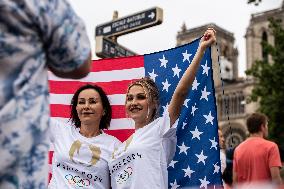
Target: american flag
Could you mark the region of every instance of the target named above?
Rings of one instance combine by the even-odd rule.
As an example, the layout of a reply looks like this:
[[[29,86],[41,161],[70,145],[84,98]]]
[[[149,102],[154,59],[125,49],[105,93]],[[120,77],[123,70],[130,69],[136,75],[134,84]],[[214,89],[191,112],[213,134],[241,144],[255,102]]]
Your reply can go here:
[[[78,87],[87,83],[93,83],[102,87],[108,95],[113,111],[112,119],[110,129],[106,132],[115,136],[122,141],[126,140],[134,131],[134,125],[132,121],[126,117],[124,106],[126,89],[130,82],[145,76],[150,76],[156,83],[160,90],[161,104],[161,114],[169,103],[177,83],[192,60],[199,44],[199,40],[192,41],[192,43],[168,50],[141,56],[97,60],[93,62],[92,72],[86,77],[80,80],[69,80],[58,78],[50,73],[49,78],[50,90],[51,116],[62,120],[63,121],[68,121],[70,113],[70,104],[72,96]],[[211,53],[210,47],[208,48],[202,60],[191,90],[187,98],[184,102],[177,129],[177,145],[175,157],[169,165],[168,169],[169,173],[169,188],[196,187],[204,188],[221,185],[221,179],[217,124],[217,119],[212,68]],[[52,156],[52,152],[50,152],[50,159]]]

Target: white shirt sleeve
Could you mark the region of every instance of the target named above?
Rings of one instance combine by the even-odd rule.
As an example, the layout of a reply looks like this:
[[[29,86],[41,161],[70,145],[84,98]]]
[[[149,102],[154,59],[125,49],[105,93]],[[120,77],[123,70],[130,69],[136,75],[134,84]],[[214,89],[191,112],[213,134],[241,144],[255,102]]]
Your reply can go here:
[[[164,113],[162,117],[158,118],[159,119],[158,124],[160,128],[160,137],[165,138],[169,138],[175,135],[176,135],[176,129],[179,119],[176,120],[174,124],[173,124],[171,128],[170,125],[170,119],[168,109],[166,109],[166,111]]]
[[[179,119],[176,120],[174,124],[170,128],[170,119],[168,109],[167,109],[164,114],[160,119],[159,122],[160,132],[160,136],[162,139],[162,143],[163,149],[165,153],[166,159],[166,163],[167,161],[168,165],[173,158],[176,150],[177,138],[176,133],[176,129]]]
[[[64,124],[56,119],[57,118],[50,118],[50,122],[48,135],[51,142],[54,143],[54,142],[59,134],[63,131],[61,131],[62,129],[63,126],[64,128]]]

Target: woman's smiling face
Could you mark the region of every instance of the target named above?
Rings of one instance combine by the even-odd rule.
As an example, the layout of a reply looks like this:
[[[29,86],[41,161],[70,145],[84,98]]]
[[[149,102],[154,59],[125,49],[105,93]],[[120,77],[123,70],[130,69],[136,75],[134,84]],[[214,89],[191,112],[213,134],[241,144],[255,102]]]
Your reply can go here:
[[[92,123],[99,126],[100,121],[104,113],[104,110],[101,98],[99,94],[96,90],[92,89],[88,89],[84,90],[79,93],[78,100],[76,108],[78,116],[81,122],[81,124],[88,124]]]
[[[150,117],[151,114],[152,116],[153,108],[150,104],[149,106],[149,99],[147,94],[147,90],[146,92],[141,85],[133,85],[129,90],[127,95],[126,98],[126,112],[129,117],[133,119],[135,123],[143,123],[143,125],[147,125],[149,121]]]

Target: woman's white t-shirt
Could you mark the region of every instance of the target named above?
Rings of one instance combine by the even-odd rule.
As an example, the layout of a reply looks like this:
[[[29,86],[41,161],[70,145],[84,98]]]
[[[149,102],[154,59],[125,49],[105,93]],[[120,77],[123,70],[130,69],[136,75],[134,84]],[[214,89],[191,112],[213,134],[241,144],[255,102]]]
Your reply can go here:
[[[170,120],[168,110],[165,114],[144,127],[136,130],[134,134],[114,151],[109,166],[111,177],[111,183],[112,189],[161,189],[168,188],[168,177],[167,166],[174,156],[176,145],[176,130],[175,128],[178,122],[178,119],[170,129]]]
[[[50,128],[50,137],[54,147],[54,152],[52,164],[52,178],[49,185],[49,189],[78,188],[91,189],[103,189],[110,188],[110,180],[108,162],[114,149],[121,143],[118,139],[103,132],[102,134],[92,138],[86,138],[79,133],[79,129],[64,123],[58,121],[52,118]]]

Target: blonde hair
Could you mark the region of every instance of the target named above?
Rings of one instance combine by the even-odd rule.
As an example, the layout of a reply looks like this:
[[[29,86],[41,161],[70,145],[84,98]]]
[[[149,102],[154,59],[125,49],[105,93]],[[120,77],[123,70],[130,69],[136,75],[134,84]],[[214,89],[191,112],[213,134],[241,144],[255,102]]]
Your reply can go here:
[[[150,104],[150,103],[154,103],[155,107],[153,113],[150,117],[150,119],[151,121],[155,119],[159,116],[159,105],[160,107],[159,100],[159,91],[157,86],[153,80],[149,77],[144,77],[142,78],[134,81],[128,86],[127,90],[127,94],[128,94],[131,87],[135,85],[140,85],[143,89],[145,93],[148,100],[148,108]],[[149,113],[149,108],[148,111]]]

